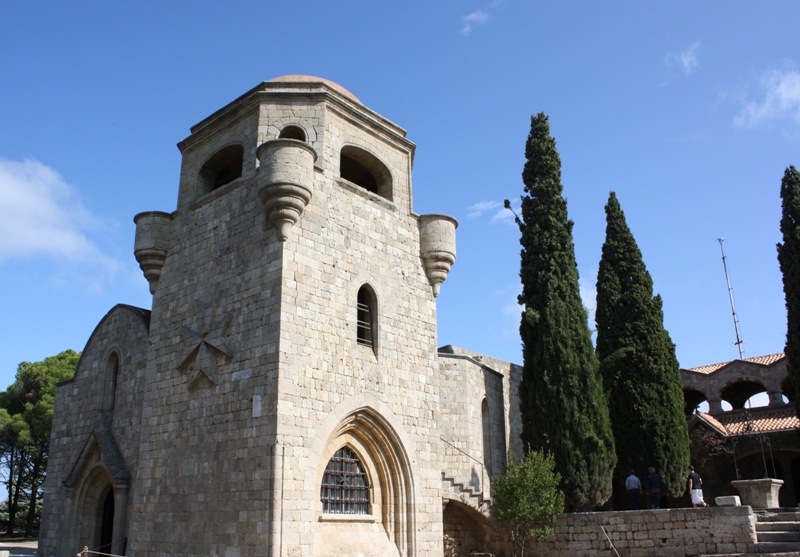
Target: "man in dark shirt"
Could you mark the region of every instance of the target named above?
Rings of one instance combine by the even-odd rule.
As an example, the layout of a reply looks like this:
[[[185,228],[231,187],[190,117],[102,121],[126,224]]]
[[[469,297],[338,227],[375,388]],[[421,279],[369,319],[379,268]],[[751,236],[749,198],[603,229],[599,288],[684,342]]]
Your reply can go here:
[[[696,473],[693,466],[689,466],[688,471],[689,472],[688,477],[692,503],[694,507],[706,507],[709,505],[703,500],[702,484],[702,480],[699,474]]]
[[[645,488],[648,495],[651,509],[660,509],[660,503],[662,484],[662,480],[659,474],[656,472],[654,467],[650,467],[648,470],[648,474],[645,480]]]

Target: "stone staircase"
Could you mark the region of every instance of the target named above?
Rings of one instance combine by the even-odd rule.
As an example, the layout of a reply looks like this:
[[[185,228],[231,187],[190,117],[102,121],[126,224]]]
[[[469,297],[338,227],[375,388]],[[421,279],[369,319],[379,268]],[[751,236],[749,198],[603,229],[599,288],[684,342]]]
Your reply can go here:
[[[489,515],[490,498],[484,496],[484,492],[460,481],[443,471],[442,474],[442,479],[445,490],[445,494],[451,499],[456,499],[487,516]]]
[[[755,511],[756,519],[756,532],[757,540],[754,551],[750,553],[728,554],[709,556],[702,557],[741,557],[747,555],[757,555],[761,557],[800,557],[800,511],[793,509],[771,509]]]

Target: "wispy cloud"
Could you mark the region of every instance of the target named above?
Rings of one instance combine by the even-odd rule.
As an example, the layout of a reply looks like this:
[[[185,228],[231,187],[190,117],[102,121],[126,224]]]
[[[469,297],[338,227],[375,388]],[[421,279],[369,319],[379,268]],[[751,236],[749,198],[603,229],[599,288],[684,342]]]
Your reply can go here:
[[[771,70],[764,73],[759,77],[758,94],[756,99],[743,98],[743,107],[739,113],[734,119],[734,125],[744,128],[752,129],[775,122],[780,123],[789,123],[792,127],[800,125],[800,71],[793,69]]]
[[[499,201],[488,200],[486,201],[481,201],[471,206],[467,210],[467,216],[471,218],[478,218],[487,215],[491,215],[489,220],[490,224],[499,223],[497,222],[516,226],[514,220],[514,214],[509,210],[504,208],[503,202]],[[520,212],[520,200],[512,201],[512,207],[518,215]]]
[[[666,58],[667,68],[678,68],[684,75],[688,76],[700,69],[700,64],[698,54],[701,45],[701,41],[696,41],[687,48],[677,53],[669,53]]]
[[[477,10],[462,17],[462,27],[459,31],[459,33],[465,36],[469,35],[472,31],[474,27],[485,24],[489,21],[490,17],[488,13],[482,10]]]
[[[496,201],[482,201],[473,205],[468,208],[468,217],[478,217],[482,216],[486,212],[494,212],[503,207],[502,202]]]
[[[20,162],[0,158],[0,259],[0,263],[19,258],[46,258],[54,261],[65,262],[113,271],[119,267],[119,262],[103,254],[89,238],[86,232],[99,226],[100,222],[81,203],[74,189],[55,170],[36,160],[30,159]]]

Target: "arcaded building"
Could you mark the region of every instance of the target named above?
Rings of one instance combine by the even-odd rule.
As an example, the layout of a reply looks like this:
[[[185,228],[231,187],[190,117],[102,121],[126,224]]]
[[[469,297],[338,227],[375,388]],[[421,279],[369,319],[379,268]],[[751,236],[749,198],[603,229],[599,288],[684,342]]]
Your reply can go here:
[[[490,477],[503,469],[510,451],[519,451],[516,391],[520,373],[516,366],[449,346],[437,351],[436,297],[456,258],[456,220],[443,214],[418,215],[413,210],[411,177],[415,148],[403,129],[363,105],[352,93],[327,80],[304,76],[288,76],[260,84],[190,129],[192,134],[178,144],[183,157],[175,211],[138,213],[134,253],[152,290],[152,311],[119,304],[108,312],[89,339],[74,377],[58,386],[39,550],[42,556],[70,557],[83,548],[133,556],[316,556],[337,555],[432,556],[468,554],[496,543],[487,516]]]

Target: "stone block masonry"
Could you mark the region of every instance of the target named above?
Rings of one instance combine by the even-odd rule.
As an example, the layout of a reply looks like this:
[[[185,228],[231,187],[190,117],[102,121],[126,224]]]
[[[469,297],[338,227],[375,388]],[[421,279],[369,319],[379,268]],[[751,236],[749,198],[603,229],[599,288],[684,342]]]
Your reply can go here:
[[[755,551],[756,535],[756,519],[751,507],[725,507],[721,508],[690,508],[592,513],[562,514],[555,527],[555,534],[550,538],[532,544],[531,553],[541,557],[583,557],[608,556],[611,548],[603,528],[620,555],[628,557],[692,557],[705,554],[742,553]]]

